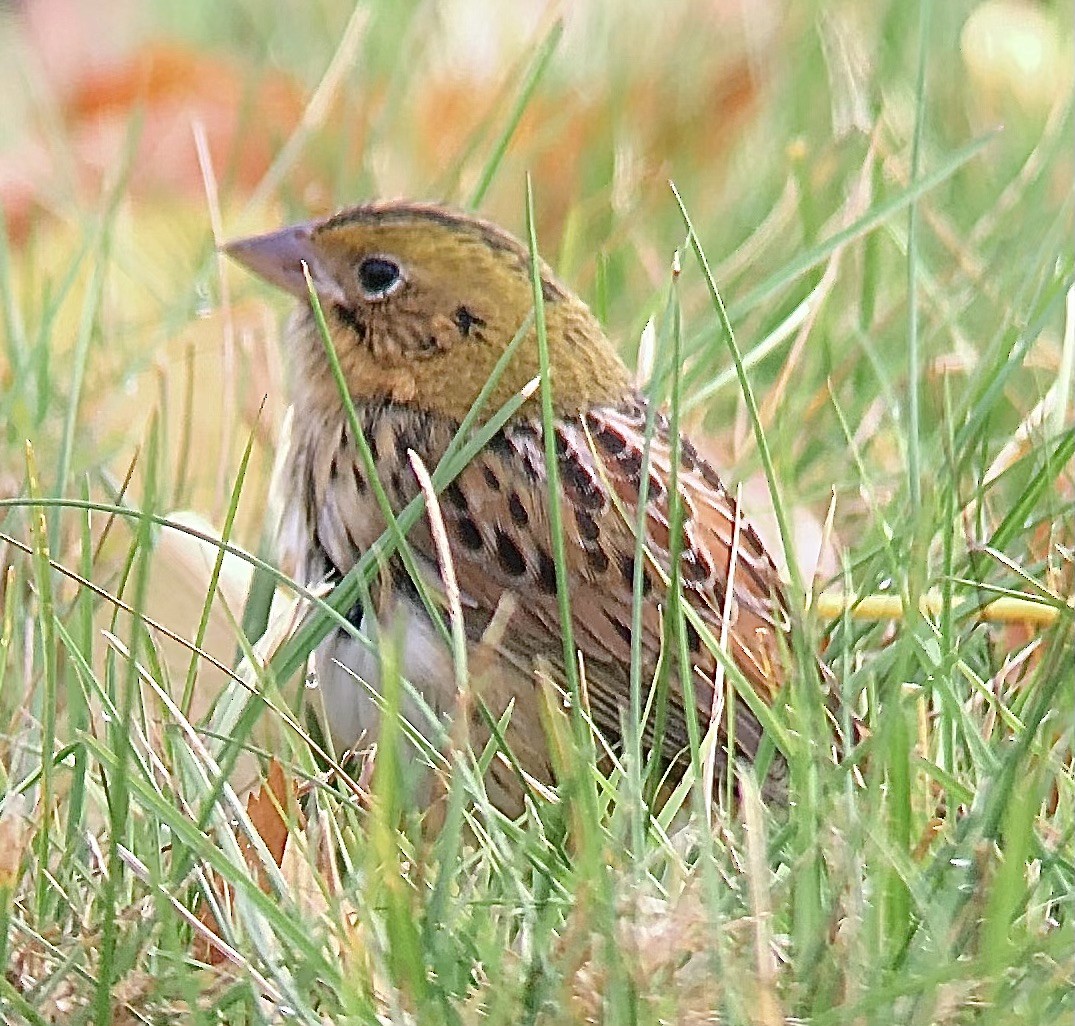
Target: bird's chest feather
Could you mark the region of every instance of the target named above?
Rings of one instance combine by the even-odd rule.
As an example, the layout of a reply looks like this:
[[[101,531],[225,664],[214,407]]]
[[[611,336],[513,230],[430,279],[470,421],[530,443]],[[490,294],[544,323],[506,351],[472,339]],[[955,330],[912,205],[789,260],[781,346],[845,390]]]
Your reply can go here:
[[[398,409],[390,405],[360,406],[356,411],[372,459],[376,482],[342,413],[335,422],[317,424],[293,440],[289,457],[293,467],[286,478],[298,486],[296,534],[305,534],[309,549],[323,554],[322,574],[345,574],[387,529],[377,490],[381,490],[394,516],[420,493],[409,453],[414,452],[431,471],[442,457],[452,436],[451,426],[411,408]],[[308,579],[317,574],[318,567],[309,564],[304,568]]]

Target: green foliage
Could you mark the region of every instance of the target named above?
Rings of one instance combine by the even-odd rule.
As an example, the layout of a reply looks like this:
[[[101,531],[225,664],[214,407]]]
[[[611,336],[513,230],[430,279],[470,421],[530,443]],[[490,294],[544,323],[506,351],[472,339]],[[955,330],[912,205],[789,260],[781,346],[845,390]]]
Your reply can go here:
[[[269,373],[269,413],[260,411],[259,351],[244,348],[254,285],[228,291],[203,204],[142,190],[135,116],[109,188],[92,200],[66,195],[20,239],[0,224],[0,728],[0,935],[9,971],[0,981],[3,1022],[601,1023],[1040,1024],[1071,1021],[1073,924],[1071,369],[1072,102],[1065,88],[1035,96],[980,74],[970,51],[986,5],[887,2],[763,6],[750,28],[682,2],[658,17],[593,3],[540,26],[489,68],[468,41],[465,5],[370,3],[336,103],[298,129],[270,203],[246,209],[236,146],[215,169],[229,228],[306,216],[310,194],[333,206],[381,192],[475,204],[522,235],[524,226],[631,355],[649,318],[658,326],[650,384],[736,480],[765,473],[803,614],[802,651],[818,647],[865,730],[849,759],[834,765],[815,694],[796,686],[786,709],[762,713],[791,768],[790,805],[763,808],[753,774],[721,780],[705,805],[697,737],[686,782],[653,814],[637,728],[622,752],[604,753],[587,732],[584,702],[549,716],[572,794],[560,804],[535,791],[515,823],[490,807],[479,771],[496,752],[474,752],[432,716],[409,724],[390,714],[415,697],[382,651],[387,730],[370,780],[342,774],[290,711],[309,652],[373,581],[375,552],[331,596],[303,592],[316,611],[272,652],[257,649],[272,585],[287,579],[272,560],[265,498],[283,376]],[[342,4],[247,3],[155,5],[155,28],[240,70],[252,86],[273,67],[314,89],[353,14]],[[302,802],[281,802],[288,852],[281,867],[238,784],[272,755],[303,788]],[[176,537],[208,546],[205,586],[186,627],[157,622],[182,584],[165,544]],[[818,595],[897,595],[907,614],[882,621],[819,612]],[[835,558],[818,573],[796,557],[802,523],[819,522],[832,495]],[[413,744],[445,782],[433,831],[413,806]],[[988,622],[982,607],[1013,594],[1052,612],[1052,626]],[[432,480],[442,490],[511,408],[462,436]],[[1071,56],[1070,25],[1061,5],[1038,5],[1027,23],[1050,31],[1043,53]],[[227,598],[226,579],[242,564],[257,568],[246,613]],[[684,607],[672,582],[668,659],[681,658]],[[176,514],[190,504],[221,522],[219,539]],[[61,131],[26,98],[11,122]],[[489,14],[490,39],[517,35],[517,17]],[[624,709],[644,709],[651,683],[636,673]],[[195,362],[218,348],[233,362],[207,375]],[[240,141],[263,126],[256,104],[242,113]],[[397,519],[403,531],[425,513],[419,502]],[[226,649],[211,649],[212,623],[225,625]],[[211,431],[193,412],[215,405]]]

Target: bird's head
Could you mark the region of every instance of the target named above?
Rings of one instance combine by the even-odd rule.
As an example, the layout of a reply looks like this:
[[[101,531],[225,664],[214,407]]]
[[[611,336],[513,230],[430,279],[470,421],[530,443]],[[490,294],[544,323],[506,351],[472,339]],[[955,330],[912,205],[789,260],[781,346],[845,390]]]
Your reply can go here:
[[[230,243],[224,251],[253,272],[299,298],[300,307],[287,338],[303,397],[330,402],[335,389],[310,306],[303,265],[307,266],[353,399],[412,403],[459,421],[468,412],[506,348],[534,309],[529,252],[517,240],[492,224],[440,207],[407,203],[383,203],[358,206],[324,220],[298,224],[272,233]],[[542,264],[541,273],[554,403],[561,416],[621,399],[629,386],[626,369],[589,309]],[[535,330],[531,327],[491,396],[488,410],[495,410],[540,373]]]

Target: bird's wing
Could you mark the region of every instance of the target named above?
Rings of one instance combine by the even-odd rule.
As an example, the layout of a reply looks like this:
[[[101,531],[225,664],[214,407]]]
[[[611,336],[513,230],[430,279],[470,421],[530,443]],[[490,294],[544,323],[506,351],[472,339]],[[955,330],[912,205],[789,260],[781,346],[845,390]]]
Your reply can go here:
[[[615,408],[604,408],[558,423],[556,440],[562,499],[560,508],[574,640],[582,656],[589,703],[598,726],[618,737],[628,703],[637,521],[644,460],[646,411],[638,401]],[[464,470],[441,500],[459,584],[468,599],[475,635],[506,590],[517,595],[516,609],[501,644],[518,663],[541,656],[563,672],[563,648],[549,512],[549,497],[543,436],[539,422],[517,422]],[[784,682],[788,621],[779,574],[754,530],[740,516],[737,530],[735,504],[711,469],[685,441],[678,457],[683,530],[681,565],[682,595],[719,642],[725,609],[730,612],[725,640],[729,654],[763,700],[770,704]],[[641,644],[644,688],[649,686],[662,649],[662,608],[667,605],[670,553],[672,445],[666,420],[658,415],[650,445],[645,530],[646,553],[641,585]],[[712,711],[717,660],[688,621],[686,628],[698,715],[704,727]],[[665,738],[669,750],[685,748],[687,737],[683,692],[678,676],[673,673]],[[736,739],[747,755],[755,752],[761,729],[743,702],[738,702]],[[430,543],[421,529],[414,540],[422,550]],[[734,583],[730,603],[726,592],[729,575]]]
[[[600,729],[618,738],[628,704],[637,520],[645,458],[646,408],[639,399],[558,422],[556,442],[561,490],[560,512],[575,643],[583,659],[587,697]],[[468,633],[477,640],[507,591],[515,596],[515,609],[500,642],[506,656],[529,669],[540,656],[563,676],[563,645],[551,533],[547,466],[540,420],[519,420],[500,433],[465,468],[440,497],[455,573],[464,596]],[[679,454],[679,492],[682,502],[683,541],[680,567],[683,598],[719,642],[726,608],[730,612],[724,642],[735,663],[765,702],[771,703],[785,680],[788,621],[779,574],[753,529],[736,515],[735,504],[713,471],[684,440]],[[667,605],[670,545],[672,443],[666,419],[657,414],[649,452],[640,638],[644,688],[649,686],[663,649],[662,609]],[[384,528],[366,489],[355,486],[356,476],[339,470],[343,451],[352,450],[344,436],[340,446],[312,461],[312,499],[319,543],[342,573]],[[406,455],[410,448],[434,460],[451,433],[442,425],[383,406],[366,426],[375,449],[381,481],[398,511],[418,492]],[[686,630],[698,716],[704,727],[713,709],[717,660],[688,620]],[[682,681],[672,673],[664,745],[669,756],[687,745]],[[736,704],[736,742],[746,755],[754,755],[762,731],[742,700]],[[439,559],[425,518],[408,535],[423,566],[438,566]]]

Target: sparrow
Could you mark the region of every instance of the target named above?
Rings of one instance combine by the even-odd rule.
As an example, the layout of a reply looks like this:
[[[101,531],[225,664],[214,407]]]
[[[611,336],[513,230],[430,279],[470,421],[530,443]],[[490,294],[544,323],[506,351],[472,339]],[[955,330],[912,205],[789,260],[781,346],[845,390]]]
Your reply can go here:
[[[421,492],[409,455],[412,450],[430,470],[438,463],[512,339],[534,311],[530,251],[495,224],[444,207],[410,202],[377,202],[226,245],[225,252],[252,272],[299,299],[283,335],[290,364],[293,420],[281,478],[286,484],[280,539],[299,580],[308,584],[341,578],[387,529],[359,454],[308,295],[307,268],[382,487],[396,515]],[[594,314],[542,261],[540,271],[554,413],[567,586],[588,711],[610,746],[621,742],[629,704],[636,538],[643,474],[647,474],[640,622],[644,688],[652,681],[667,644],[662,613],[669,589],[674,444],[667,415],[655,411],[648,460],[644,457],[648,405]],[[550,782],[552,768],[541,718],[540,667],[564,681],[564,653],[550,522],[550,493],[540,406],[528,399],[439,496],[470,647],[481,645],[497,610],[508,600],[510,612],[481,696],[497,720],[512,706],[505,737],[515,759],[493,758],[485,781],[491,800],[503,809],[519,810],[519,768],[536,780]],[[678,489],[682,509],[681,594],[716,640],[725,635],[726,652],[761,699],[773,705],[792,672],[789,606],[776,565],[712,467],[685,436],[679,440]],[[348,618],[369,638],[401,637],[400,669],[438,716],[451,717],[459,702],[452,657],[397,554],[384,567],[367,609],[357,605]],[[338,629],[317,649],[315,664],[333,743],[342,750],[379,730],[377,649]],[[695,716],[704,735],[723,684],[714,652],[686,620],[695,707],[686,708],[684,683],[673,670],[659,756],[672,763],[688,749],[688,717]],[[484,408],[495,411],[540,375],[539,346],[532,326],[499,379]],[[425,517],[407,535],[422,576],[439,583],[441,561]],[[754,758],[763,732],[746,702],[735,702],[734,747],[740,758]],[[786,767],[777,753],[765,788],[778,789]],[[652,716],[642,729],[645,743],[655,743]],[[718,769],[728,758],[722,733]],[[422,721],[405,700],[403,714]],[[472,729],[483,728],[471,709]]]

